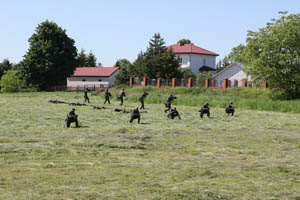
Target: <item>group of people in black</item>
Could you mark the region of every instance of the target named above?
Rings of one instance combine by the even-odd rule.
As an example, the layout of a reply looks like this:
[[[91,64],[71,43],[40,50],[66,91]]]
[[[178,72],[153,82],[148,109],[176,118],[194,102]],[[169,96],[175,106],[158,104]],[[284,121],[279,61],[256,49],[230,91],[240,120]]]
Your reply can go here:
[[[167,99],[165,103],[166,110],[165,108],[164,112],[169,114],[166,116],[171,119],[175,119],[177,116],[180,121],[181,117],[179,113],[176,108],[171,108],[172,102],[178,97],[176,97],[171,94]],[[70,127],[70,123],[75,123],[77,128],[78,126],[78,115],[75,114],[75,108],[73,108],[67,115],[66,123],[65,127]],[[207,117],[210,117],[210,112],[209,103],[205,103],[201,108],[199,111],[200,113],[200,118],[202,118],[206,113]],[[131,110],[131,117],[129,121],[131,124],[136,118],[138,121],[139,124],[140,122],[140,112],[138,108]],[[231,102],[226,106],[225,111],[225,112],[229,117],[229,115],[233,116],[235,111],[235,109],[233,106],[233,102]],[[144,103],[145,99],[148,95],[148,93],[144,91],[140,97],[137,99],[139,100],[141,104],[140,109],[145,109],[145,107]],[[122,106],[124,101],[124,97],[126,97],[126,94],[124,88],[123,88],[117,97],[120,101],[120,106]],[[105,105],[107,101],[110,105],[110,97],[112,96],[108,88],[107,88],[104,93],[105,99],[104,103]],[[89,89],[85,87],[84,94],[84,102],[86,102],[90,103],[88,96]]]

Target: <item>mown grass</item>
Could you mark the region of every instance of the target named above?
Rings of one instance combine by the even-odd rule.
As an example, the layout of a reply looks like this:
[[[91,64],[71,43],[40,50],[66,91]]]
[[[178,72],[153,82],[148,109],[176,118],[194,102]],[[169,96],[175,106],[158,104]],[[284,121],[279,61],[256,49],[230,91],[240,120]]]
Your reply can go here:
[[[147,113],[142,113],[142,124],[128,123],[129,114],[112,112],[114,108],[120,108],[114,97],[111,105],[106,105],[106,110],[95,110],[90,106],[76,108],[81,128],[62,128],[66,114],[73,107],[65,104],[50,104],[47,100],[56,99],[71,102],[83,102],[83,93],[65,92],[39,93],[0,94],[0,123],[1,127],[0,134],[0,199],[300,199],[300,175],[299,171],[300,157],[299,114],[245,110],[238,107],[235,117],[227,117],[224,113],[224,109],[216,106],[211,109],[211,118],[200,119],[198,111],[199,107],[176,105],[183,120],[168,120],[163,105],[146,103]],[[139,105],[134,99],[133,95],[138,95],[142,89],[127,90],[128,96],[123,107],[131,109]],[[94,94],[89,97],[93,105],[103,106],[103,95]],[[184,94],[175,93],[178,97],[178,103]],[[168,90],[161,97],[167,96]]]

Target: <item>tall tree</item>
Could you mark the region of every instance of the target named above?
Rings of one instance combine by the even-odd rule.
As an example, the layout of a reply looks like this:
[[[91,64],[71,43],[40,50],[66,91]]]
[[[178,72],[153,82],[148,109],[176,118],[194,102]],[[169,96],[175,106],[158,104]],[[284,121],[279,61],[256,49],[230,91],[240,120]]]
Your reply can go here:
[[[92,52],[91,50],[90,53],[87,55],[86,60],[86,67],[96,67],[97,65],[97,60],[95,56]]]
[[[119,73],[116,75],[115,79],[115,83],[116,85],[123,84],[127,84],[129,80],[130,76],[132,76],[132,66],[131,62],[126,59],[120,59],[115,63],[115,67],[119,67],[120,69]]]
[[[55,23],[47,20],[38,25],[35,32],[29,39],[29,48],[21,64],[21,75],[27,82],[37,86],[41,90],[47,89],[51,86],[60,85],[64,85],[66,82],[66,78],[72,74],[76,66],[76,62],[77,50],[74,44],[76,42],[67,35],[65,30],[60,27]]]
[[[87,55],[85,54],[85,50],[83,49],[82,48],[79,54],[78,53],[76,60],[77,58],[77,65],[80,67],[85,67],[87,62],[86,59],[87,61]]]
[[[4,59],[2,63],[0,63],[0,80],[1,78],[7,70],[9,70],[13,68],[13,64],[7,59]]]
[[[180,58],[177,58],[171,49],[168,50],[165,45],[164,39],[160,35],[159,33],[155,33],[151,39],[149,43],[149,47],[148,47],[146,52],[139,54],[138,58],[134,63],[134,69],[140,74],[142,74],[152,79],[161,78],[178,78],[182,76],[180,69]]]
[[[249,31],[246,41],[247,42],[246,49],[246,58],[244,62],[248,65],[248,70],[256,81],[263,79],[273,86],[279,88],[281,88],[288,97],[293,98],[300,97],[300,14],[291,14],[286,16],[287,12],[280,12],[281,16],[279,19],[274,19],[269,22],[266,27],[262,28],[257,32]]]

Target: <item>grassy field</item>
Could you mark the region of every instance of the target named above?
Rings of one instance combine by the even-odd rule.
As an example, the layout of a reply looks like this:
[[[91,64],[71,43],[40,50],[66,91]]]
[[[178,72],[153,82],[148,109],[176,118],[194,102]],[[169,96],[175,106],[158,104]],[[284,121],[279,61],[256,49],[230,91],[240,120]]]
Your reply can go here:
[[[146,102],[154,104],[161,104],[165,102],[167,98],[170,94],[174,94],[179,98],[175,101],[175,105],[198,106],[202,106],[205,102],[209,102],[211,107],[224,108],[229,101],[233,101],[235,106],[239,108],[239,109],[250,110],[273,111],[295,113],[300,113],[300,100],[278,100],[278,92],[279,91],[275,92],[270,89],[250,88],[235,88],[224,90],[212,90],[209,88],[193,88],[189,89],[180,87],[172,89],[168,89],[164,90],[154,87],[134,87],[132,88],[126,88],[127,93],[129,94],[127,100],[131,102],[136,102],[139,97],[143,91],[147,91],[150,95],[147,97]],[[119,89],[113,89],[112,91],[115,95],[121,90]]]
[[[71,110],[71,105],[47,103],[51,98],[71,102],[83,102],[83,94],[74,92],[41,92],[35,93],[0,94],[0,173],[0,199],[10,200],[21,199],[73,199],[201,199],[287,199],[300,200],[300,114],[239,109],[238,105],[235,117],[226,117],[220,103],[211,108],[211,118],[199,119],[199,106],[176,105],[183,120],[171,120],[166,117],[163,104],[149,104],[151,95],[145,105],[148,113],[142,113],[142,124],[128,123],[129,114],[112,112],[114,108],[120,108],[114,97],[111,105],[106,105],[106,110],[95,110],[90,106],[76,108],[81,128],[63,128],[67,112]],[[90,96],[91,104],[103,107],[103,94]],[[124,104],[125,109],[132,109],[139,105],[130,94]]]

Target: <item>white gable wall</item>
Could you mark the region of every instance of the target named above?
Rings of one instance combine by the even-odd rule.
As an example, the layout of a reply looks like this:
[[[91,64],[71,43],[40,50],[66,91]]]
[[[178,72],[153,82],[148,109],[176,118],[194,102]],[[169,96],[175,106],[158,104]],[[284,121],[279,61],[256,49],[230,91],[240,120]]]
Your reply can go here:
[[[238,86],[241,87],[242,85],[242,80],[246,78],[246,79],[251,80],[251,76],[247,75],[244,71],[243,73],[243,68],[239,65],[235,64],[225,69],[220,73],[215,76],[215,79],[217,82],[222,81],[226,78],[232,81],[231,82],[235,81],[233,80],[238,80]]]
[[[195,74],[199,74],[199,69],[204,65],[215,69],[216,56],[212,56],[199,54],[175,54],[182,59],[182,63],[181,68],[191,67],[193,73]]]

